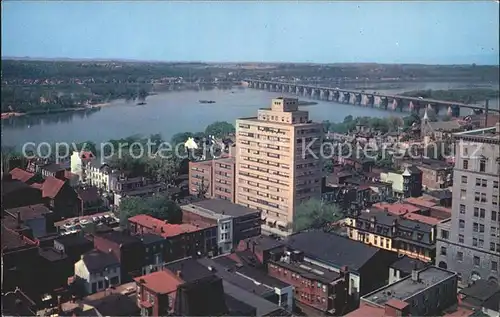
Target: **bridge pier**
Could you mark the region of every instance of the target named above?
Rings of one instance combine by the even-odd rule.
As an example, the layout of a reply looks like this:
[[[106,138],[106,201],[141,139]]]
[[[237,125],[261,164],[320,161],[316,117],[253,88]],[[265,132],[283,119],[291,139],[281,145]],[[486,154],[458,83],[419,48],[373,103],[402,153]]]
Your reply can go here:
[[[367,105],[373,108],[375,103],[375,97],[372,95],[368,95],[367,98]]]
[[[460,106],[456,105],[452,105],[451,108],[451,116],[454,117],[459,117],[460,115]]]
[[[344,91],[342,101],[343,103],[347,103],[347,105],[350,101],[350,93],[345,93]]]
[[[389,101],[387,97],[380,97],[379,100],[379,108],[385,109],[386,110],[388,109]]]
[[[332,101],[339,102],[340,97],[340,93],[337,91],[331,91],[332,99]]]
[[[356,104],[361,105],[361,102],[362,98],[361,94],[355,94],[355,98],[354,102],[355,106]]]

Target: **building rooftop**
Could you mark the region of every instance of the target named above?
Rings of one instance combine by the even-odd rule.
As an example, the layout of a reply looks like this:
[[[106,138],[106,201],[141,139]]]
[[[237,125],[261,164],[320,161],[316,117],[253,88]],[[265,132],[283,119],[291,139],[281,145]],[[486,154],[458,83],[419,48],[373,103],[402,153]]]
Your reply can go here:
[[[259,211],[240,205],[229,202],[231,201],[220,199],[208,199],[200,201],[194,202],[189,205],[193,205],[197,210],[204,212],[211,212],[218,215],[226,215],[234,217],[238,217],[257,213],[261,213]]]
[[[36,243],[20,234],[17,233],[7,228],[2,224],[1,231],[1,235],[2,239],[1,240],[2,251],[5,252],[13,251],[18,249],[25,248],[35,247]]]
[[[481,279],[476,281],[468,287],[463,289],[459,293],[463,302],[467,303],[475,307],[482,307],[487,305],[489,309],[496,310],[500,307],[500,286],[497,282],[484,280]],[[496,295],[496,300],[489,301]]]
[[[411,275],[404,278],[392,284],[387,285],[377,290],[362,297],[364,300],[377,305],[384,306],[389,301],[394,299],[402,301],[405,301],[428,288],[450,278],[456,277],[456,273],[433,266],[430,266],[419,271],[418,272],[418,281],[414,281]]]
[[[173,274],[177,274],[179,271],[182,279],[187,282],[192,282],[214,275],[214,273],[208,270],[207,267],[198,262],[196,259],[190,257],[170,262],[165,264],[164,268],[170,270]]]
[[[2,179],[2,197],[4,197],[9,194],[11,194],[24,189],[31,188],[29,185],[19,180],[8,179],[4,176]]]
[[[264,235],[259,235],[259,236],[248,238],[242,241],[241,243],[247,243],[247,244],[250,249],[254,246],[257,251],[261,251],[261,252],[270,250],[278,248],[283,246],[286,244],[282,241],[280,241],[268,236]]]
[[[13,168],[9,173],[12,177],[12,179],[17,180],[18,180],[25,183],[32,179],[35,175],[34,173],[31,173],[19,168]]]
[[[42,218],[44,215],[53,213],[43,204],[38,204],[34,205],[31,205],[15,208],[5,210],[6,213],[10,216],[16,219],[18,214],[20,216],[20,220],[26,220],[38,218]]]
[[[136,236],[131,235],[126,231],[113,231],[109,232],[103,233],[97,235],[97,236],[102,238],[113,242],[120,245],[121,244],[132,244],[140,242],[140,239]]]
[[[393,226],[396,221],[399,228],[405,230],[411,231],[411,237],[408,237],[409,239],[422,242],[422,243],[431,244],[430,236],[426,234],[418,240],[417,234],[420,232],[429,233],[433,231],[433,226],[426,223],[418,220],[407,218],[410,216],[418,216],[432,219],[436,220],[436,225],[439,221],[439,220],[429,217],[422,216],[417,214],[406,214],[403,218],[384,211],[380,211],[376,211],[364,212],[359,215],[358,219],[366,223],[371,221],[374,217],[377,224],[388,226]],[[389,230],[386,235],[393,236],[396,238],[405,239],[405,237],[400,235],[394,236],[394,234]]]
[[[50,163],[44,166],[43,165],[43,169],[54,173],[60,171],[65,169],[60,165],[56,163]]]
[[[332,265],[339,268],[346,265],[349,269],[358,270],[366,264],[380,249],[334,234],[317,231],[299,233],[289,236],[286,243],[289,247],[295,250],[303,251],[305,256],[317,260],[330,263]]]
[[[84,188],[81,187],[76,189],[78,196],[82,199],[83,203],[92,203],[100,200],[101,198],[98,188],[93,186],[89,186]]]
[[[395,215],[403,215],[409,213],[413,213],[417,212],[421,210],[421,208],[415,206],[410,204],[399,203],[389,204],[391,203],[380,202],[382,203],[377,203],[372,206],[378,209],[383,210],[387,209],[388,212]]]
[[[96,250],[92,250],[82,255],[81,259],[89,271],[90,272],[100,272],[107,267],[114,266],[120,266],[119,261],[111,253],[107,253]]]
[[[227,269],[224,265],[212,259],[206,258],[201,258],[197,261],[204,266],[207,271],[212,271],[215,275],[219,276],[222,280],[259,296],[266,296],[269,294],[274,293],[274,287],[272,287],[262,284],[255,283],[254,280],[248,278]]]
[[[257,315],[258,316],[272,315],[274,312],[282,310],[279,306],[253,293],[246,289],[237,286],[227,281],[223,280],[224,293],[232,297],[253,307],[255,307]]]
[[[44,258],[51,262],[62,260],[67,258],[67,255],[62,251],[57,250],[51,247],[45,247],[43,248],[39,248],[39,255]]]
[[[75,234],[64,235],[57,238],[55,240],[66,248],[70,248],[72,247],[84,245],[93,243],[91,241],[85,237],[77,233]]]
[[[65,183],[65,182],[57,178],[51,176],[47,176],[41,186],[42,192],[42,197],[44,197],[55,198],[60,191],[63,187]]]
[[[385,317],[385,309],[383,308],[370,305],[362,303],[359,308],[343,316],[346,317]]]
[[[130,222],[135,223],[155,231],[158,234],[165,238],[172,237],[186,233],[195,232],[203,229],[190,224],[170,224],[165,221],[160,220],[155,218],[148,215],[140,214],[142,215],[137,215],[128,219]]]
[[[419,270],[425,268],[428,264],[424,262],[404,256],[392,264],[390,267],[400,271],[408,274],[412,272],[412,271],[415,267]]]
[[[319,281],[325,284],[328,284],[336,280],[340,277],[339,273],[332,271],[326,269],[317,265],[304,261],[300,262],[296,262],[276,261],[272,261],[269,263],[275,263],[280,266],[284,267],[305,277],[311,280]]]
[[[178,286],[184,283],[184,281],[173,273],[168,271],[162,270],[138,277],[134,278],[137,284],[143,285],[148,289],[158,294],[168,294],[176,291]]]
[[[455,139],[467,139],[472,141],[476,141],[481,143],[487,141],[492,141],[498,144],[498,141],[500,141],[500,126],[497,122],[495,127],[491,127],[455,133],[453,135]]]
[[[255,267],[250,265],[245,261],[244,257],[246,252],[238,252],[238,254],[234,253],[230,255],[222,255],[211,259],[227,269],[232,272],[237,272],[241,276],[253,281],[272,287],[280,289],[284,288],[290,285],[270,276],[263,271]],[[233,259],[242,259],[239,261]]]

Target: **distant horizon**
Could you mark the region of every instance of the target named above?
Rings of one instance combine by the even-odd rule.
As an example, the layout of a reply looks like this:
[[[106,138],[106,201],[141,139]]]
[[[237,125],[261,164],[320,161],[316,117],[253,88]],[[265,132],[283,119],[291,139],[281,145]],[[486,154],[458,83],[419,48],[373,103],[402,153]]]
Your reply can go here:
[[[2,56],[24,57],[29,56],[39,59],[123,60],[164,62],[183,61],[204,61],[208,63],[263,63],[346,64],[350,63],[445,65],[498,65],[500,60],[499,35],[499,3],[492,1],[282,1],[257,2],[241,1],[102,1],[17,1],[2,1],[1,34]]]
[[[397,63],[383,62],[324,62],[326,63],[318,62],[297,62],[289,61],[291,62],[253,61],[215,61],[193,60],[154,60],[140,59],[118,58],[103,58],[97,57],[93,58],[81,57],[42,57],[20,56],[2,56],[0,60],[33,61],[69,61],[67,62],[76,61],[74,62],[83,61],[106,61],[119,62],[142,63],[165,63],[170,64],[174,63],[189,64],[193,64],[197,63],[204,64],[260,64],[277,65],[282,64],[305,65],[384,65],[411,65],[434,66],[471,66],[474,64],[477,66],[483,66],[500,67],[500,64],[462,63],[443,64],[439,63],[434,64],[430,63],[406,62]]]

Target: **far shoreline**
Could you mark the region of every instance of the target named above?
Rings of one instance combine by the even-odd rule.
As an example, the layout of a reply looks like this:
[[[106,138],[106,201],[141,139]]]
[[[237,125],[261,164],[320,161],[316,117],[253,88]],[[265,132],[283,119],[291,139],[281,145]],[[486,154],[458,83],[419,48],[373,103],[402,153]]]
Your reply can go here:
[[[40,111],[28,112],[25,113],[21,112],[7,112],[1,113],[1,119],[7,119],[15,117],[26,116],[35,115],[33,116],[40,115],[53,114],[65,112],[74,112],[100,108],[110,106],[112,102],[105,102],[107,103],[102,103],[75,108],[66,108],[51,110]]]

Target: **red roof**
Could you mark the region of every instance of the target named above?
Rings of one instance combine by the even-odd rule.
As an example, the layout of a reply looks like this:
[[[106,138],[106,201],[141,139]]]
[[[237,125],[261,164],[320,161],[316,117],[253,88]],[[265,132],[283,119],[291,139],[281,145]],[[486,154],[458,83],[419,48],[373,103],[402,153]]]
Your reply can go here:
[[[168,294],[176,291],[178,286],[185,282],[179,277],[168,271],[158,271],[149,274],[134,278],[136,283],[144,285],[148,289],[158,294]]]
[[[409,305],[407,302],[398,299],[392,298],[386,302],[386,306],[387,305],[402,311],[404,309]]]
[[[55,198],[62,188],[64,186],[65,182],[61,180],[51,176],[47,177],[46,177],[45,181],[42,184],[42,197],[44,197]]]
[[[418,214],[416,213],[411,213],[404,215],[404,218],[417,221],[431,225],[437,225],[441,220],[436,218]]]
[[[35,176],[33,175],[35,174],[26,171],[22,169],[18,168],[13,168],[15,169],[11,170],[9,174],[12,176],[12,179],[17,180],[18,180],[25,183]]]
[[[138,224],[151,230],[165,238],[176,236],[184,233],[193,232],[200,230],[201,228],[194,226],[190,224],[170,224],[165,221],[152,217],[148,215],[140,214],[127,219],[131,222]]]
[[[432,207],[436,205],[437,204],[431,201],[419,198],[410,197],[410,198],[405,199],[406,202],[419,206],[427,207],[428,208]]]
[[[379,209],[384,210],[387,208],[388,212],[395,215],[403,215],[408,213],[412,213],[420,211],[420,208],[414,206],[410,204],[398,203],[391,204],[387,203],[377,203],[373,205],[374,207]]]
[[[385,315],[385,310],[384,308],[376,307],[370,305],[364,304],[365,305],[362,304],[359,308],[345,315],[344,317],[384,317]]]

